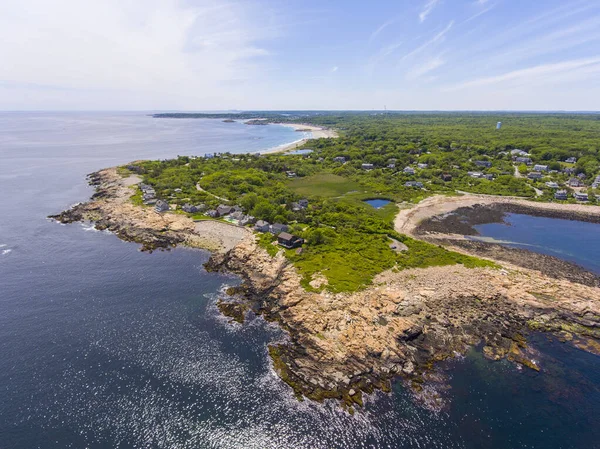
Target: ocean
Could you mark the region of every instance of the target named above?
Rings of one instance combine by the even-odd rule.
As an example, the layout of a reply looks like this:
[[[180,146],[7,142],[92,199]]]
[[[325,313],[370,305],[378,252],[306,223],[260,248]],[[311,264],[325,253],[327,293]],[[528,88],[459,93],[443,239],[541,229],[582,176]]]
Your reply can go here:
[[[476,347],[464,357],[441,364],[440,369],[450,388],[442,393],[448,405],[439,413],[416,404],[410,392],[398,381],[390,394],[377,393],[367,398],[365,408],[351,417],[333,403],[298,402],[272,370],[265,346],[285,337],[277,327],[255,317],[243,325],[231,324],[216,310],[215,301],[226,287],[241,282],[233,275],[207,273],[202,266],[209,258],[208,252],[182,248],[149,254],[140,252],[138,246],[83,224],[60,225],[45,218],[87,198],[93,193],[84,178],[88,172],[142,158],[161,158],[217,152],[257,152],[305,137],[286,127],[226,124],[216,120],[180,120],[154,119],[143,113],[1,113],[0,118],[0,404],[0,448],[524,448],[594,448],[600,440],[600,358],[540,335],[533,336],[533,346],[538,349],[542,373],[524,370],[508,362],[489,362]]]

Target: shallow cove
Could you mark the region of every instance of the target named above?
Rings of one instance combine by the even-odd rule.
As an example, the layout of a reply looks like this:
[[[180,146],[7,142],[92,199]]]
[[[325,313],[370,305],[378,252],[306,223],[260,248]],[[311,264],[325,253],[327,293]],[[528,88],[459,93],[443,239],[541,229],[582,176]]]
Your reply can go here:
[[[600,251],[600,224],[564,219],[541,217],[521,214],[507,213],[504,218],[504,223],[494,223],[475,225],[474,228],[480,236],[469,236],[470,239],[496,243],[506,246],[526,249],[531,251],[552,256],[578,264],[597,274],[600,274],[600,259],[598,255]]]

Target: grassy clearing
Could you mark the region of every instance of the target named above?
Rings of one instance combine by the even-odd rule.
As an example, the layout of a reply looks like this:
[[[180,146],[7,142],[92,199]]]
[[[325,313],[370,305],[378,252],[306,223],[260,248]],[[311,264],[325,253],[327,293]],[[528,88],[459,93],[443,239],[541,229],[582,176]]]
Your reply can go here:
[[[287,185],[291,190],[300,195],[309,197],[316,196],[325,198],[338,197],[354,191],[365,193],[366,189],[357,183],[344,177],[328,173],[320,173],[315,175],[302,178],[297,178],[290,181]]]
[[[366,234],[357,232],[347,231],[336,239],[326,244],[307,246],[304,252],[298,255],[293,251],[286,251],[286,255],[296,267],[302,276],[302,285],[309,290],[316,290],[308,284],[316,273],[322,273],[328,280],[327,289],[333,292],[350,292],[359,290],[371,284],[373,277],[384,270],[392,268],[396,263],[396,255],[389,247],[389,240],[386,235],[378,234]]]
[[[499,268],[499,266],[493,262],[462,254],[425,242],[407,237],[397,233],[394,237],[408,246],[409,250],[398,255],[398,269],[419,268],[426,268],[428,267],[461,264],[468,268],[489,267]]]
[[[261,233],[257,235],[257,241],[258,245],[266,250],[271,257],[274,257],[279,252],[280,248],[272,244],[276,240],[275,236],[267,232],[268,233]]]

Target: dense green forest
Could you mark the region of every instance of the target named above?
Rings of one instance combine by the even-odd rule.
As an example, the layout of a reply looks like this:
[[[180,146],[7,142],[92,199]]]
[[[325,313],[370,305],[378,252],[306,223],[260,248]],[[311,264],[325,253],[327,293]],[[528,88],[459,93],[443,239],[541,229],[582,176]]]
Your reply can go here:
[[[220,204],[239,205],[250,215],[267,221],[289,224],[292,232],[307,240],[303,252],[287,251],[287,256],[303,274],[306,288],[315,273],[322,273],[327,279],[331,291],[348,291],[367,285],[376,274],[386,269],[458,263],[474,266],[483,262],[401,236],[394,232],[392,221],[398,209],[396,204],[416,202],[431,194],[468,192],[526,197],[540,201],[553,201],[555,189],[546,185],[550,180],[569,192],[569,202],[575,201],[565,183],[575,176],[584,184],[591,203],[595,203],[598,191],[591,186],[600,172],[600,115],[502,114],[395,114],[339,113],[327,115],[315,113],[299,117],[272,113],[268,118],[271,122],[299,122],[335,128],[340,133],[340,138],[312,140],[304,147],[313,151],[302,155],[276,154],[222,154],[209,157],[179,157],[173,160],[144,162],[135,168],[156,191],[158,197],[176,205],[204,203],[210,209]],[[393,202],[380,209],[374,209],[363,201],[371,198],[386,198]],[[404,242],[410,249],[400,254],[390,249],[390,238]],[[211,115],[210,118],[245,118],[265,117],[264,113],[238,115]],[[527,179],[535,164],[546,166],[540,179]],[[528,154],[528,164],[515,161],[511,151],[518,149]],[[309,199],[309,206],[299,210],[292,205],[303,197]],[[266,236],[259,241],[272,252],[271,238]],[[498,121],[502,122],[502,129],[495,129]],[[207,218],[198,213],[193,218]],[[576,162],[565,162],[574,157]]]

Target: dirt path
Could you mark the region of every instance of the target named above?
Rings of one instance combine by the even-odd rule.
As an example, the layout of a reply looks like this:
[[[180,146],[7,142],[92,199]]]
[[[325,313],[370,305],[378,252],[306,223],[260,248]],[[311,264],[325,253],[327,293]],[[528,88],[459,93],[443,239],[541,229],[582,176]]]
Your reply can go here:
[[[227,198],[220,197],[207,191],[200,186],[198,182],[196,185],[196,189],[211,196],[227,203],[229,203],[230,200],[226,199]]]

